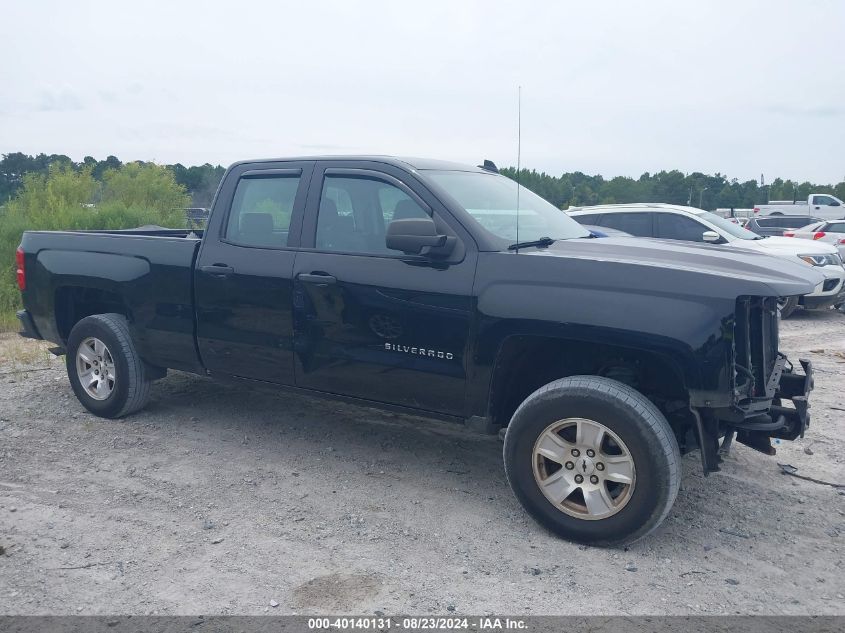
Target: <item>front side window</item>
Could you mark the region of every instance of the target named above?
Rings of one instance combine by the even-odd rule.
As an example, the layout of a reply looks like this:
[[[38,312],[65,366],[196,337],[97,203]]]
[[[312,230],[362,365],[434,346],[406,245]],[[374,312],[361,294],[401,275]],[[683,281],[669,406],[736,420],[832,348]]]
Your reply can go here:
[[[722,233],[723,238],[727,233],[730,237],[726,239],[736,238],[748,240],[756,240],[763,239],[759,235],[710,212],[698,213],[697,217],[717,227]],[[702,229],[707,231],[707,228]]]
[[[835,201],[831,196],[823,195],[815,195],[813,204],[820,206],[834,206]]]
[[[620,213],[608,213],[603,215],[600,225],[621,231],[637,237],[652,237],[652,213],[648,212],[624,212]]]
[[[703,233],[708,230],[708,227],[690,218],[679,215],[667,213],[656,213],[655,233],[655,237],[665,239],[699,242],[703,242]]]
[[[429,214],[403,190],[385,181],[369,177],[327,175],[324,180],[319,209],[316,236],[316,248],[323,250],[356,253],[394,255],[399,254],[385,246],[386,224],[395,219],[428,218]]]
[[[287,245],[292,212],[300,180],[298,176],[279,176],[251,178],[242,178],[237,185],[228,220],[225,235],[227,240],[236,244],[255,247],[282,247]]]

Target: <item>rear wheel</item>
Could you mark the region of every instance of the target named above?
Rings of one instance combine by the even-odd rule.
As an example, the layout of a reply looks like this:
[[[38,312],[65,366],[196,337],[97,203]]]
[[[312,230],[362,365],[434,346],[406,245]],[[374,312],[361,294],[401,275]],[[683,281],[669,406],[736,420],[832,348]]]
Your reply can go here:
[[[505,468],[510,485],[520,502],[537,521],[559,536],[583,543],[610,545],[628,543],[647,535],[661,523],[671,508],[680,486],[680,451],[669,424],[657,408],[641,394],[625,384],[604,377],[576,376],[554,381],[534,393],[519,407],[506,431],[504,451]]]
[[[116,418],[124,416],[143,408],[149,399],[151,381],[146,374],[146,369],[132,342],[126,320],[122,315],[110,313],[85,317],[73,327],[67,342],[66,366],[71,385],[78,399],[91,412],[101,417]]]

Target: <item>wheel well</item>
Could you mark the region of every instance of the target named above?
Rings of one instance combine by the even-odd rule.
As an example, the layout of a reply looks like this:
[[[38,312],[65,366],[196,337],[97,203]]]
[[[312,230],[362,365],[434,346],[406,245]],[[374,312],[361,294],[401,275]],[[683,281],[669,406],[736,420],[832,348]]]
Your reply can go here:
[[[678,368],[668,359],[653,352],[598,343],[527,336],[517,336],[507,339],[500,350],[495,367],[491,391],[490,414],[495,424],[506,427],[516,409],[533,391],[554,380],[573,375],[596,375],[615,379],[636,389],[654,403],[677,430],[693,421],[688,410],[688,392]]]
[[[63,341],[66,341],[74,325],[82,319],[93,314],[116,313],[122,314],[129,318],[129,311],[121,297],[115,293],[95,288],[73,287],[63,287],[56,290],[55,303],[55,315],[58,332]]]

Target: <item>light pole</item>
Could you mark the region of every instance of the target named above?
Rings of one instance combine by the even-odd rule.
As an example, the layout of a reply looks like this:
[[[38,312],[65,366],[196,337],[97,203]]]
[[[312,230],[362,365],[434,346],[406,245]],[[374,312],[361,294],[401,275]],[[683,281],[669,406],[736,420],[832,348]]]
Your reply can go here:
[[[705,187],[700,191],[699,202],[699,208],[702,208],[703,197],[703,193],[708,190],[709,187]]]

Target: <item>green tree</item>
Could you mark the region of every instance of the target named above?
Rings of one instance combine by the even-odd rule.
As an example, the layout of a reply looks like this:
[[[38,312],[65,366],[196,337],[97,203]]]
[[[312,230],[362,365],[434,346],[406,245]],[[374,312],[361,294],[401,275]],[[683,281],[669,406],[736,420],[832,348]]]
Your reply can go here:
[[[181,211],[190,205],[190,198],[183,187],[176,182],[173,172],[165,167],[149,163],[136,163],[129,163],[118,169],[110,169],[104,172],[102,191],[100,195],[100,203],[105,207],[121,206],[127,208],[145,208],[159,215],[168,215],[175,209]]]

